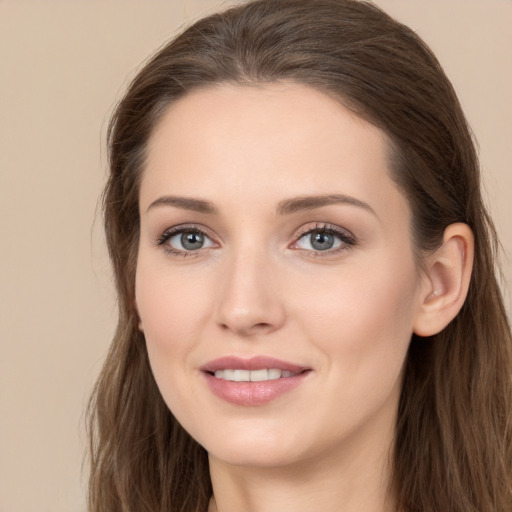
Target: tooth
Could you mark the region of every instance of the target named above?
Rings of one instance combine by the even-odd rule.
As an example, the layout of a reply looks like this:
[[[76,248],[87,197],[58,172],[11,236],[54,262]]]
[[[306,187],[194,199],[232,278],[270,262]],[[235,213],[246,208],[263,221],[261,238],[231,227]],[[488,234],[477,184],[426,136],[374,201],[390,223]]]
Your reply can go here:
[[[233,379],[234,380],[238,382],[245,381],[250,381],[250,371],[248,370],[234,370],[234,374]]]
[[[258,381],[263,381],[268,380],[268,370],[264,369],[259,369],[261,370],[254,370],[250,372],[250,380],[255,382]]]
[[[263,369],[250,371],[241,369],[233,369],[215,370],[215,377],[223,380],[241,382],[258,382],[270,380],[275,380],[281,378],[293,377],[297,374],[288,370],[282,370],[274,368],[275,369]]]
[[[271,380],[279,379],[282,375],[282,373],[280,369],[269,369],[268,372],[268,379]]]
[[[233,381],[235,380],[235,376],[234,375],[235,371],[231,369],[225,369],[223,372],[223,377],[221,377],[225,380],[229,380]]]

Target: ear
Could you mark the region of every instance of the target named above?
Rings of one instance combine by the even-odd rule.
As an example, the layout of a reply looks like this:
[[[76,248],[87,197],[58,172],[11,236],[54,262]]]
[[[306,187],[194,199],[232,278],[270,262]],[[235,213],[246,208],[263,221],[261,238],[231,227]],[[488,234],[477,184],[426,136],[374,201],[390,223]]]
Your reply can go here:
[[[471,277],[474,254],[474,239],[472,231],[467,224],[456,223],[448,226],[445,231],[442,245],[431,255],[426,258],[419,310],[415,320],[413,328],[415,334],[425,337],[439,333],[453,320],[460,310],[466,298]]]

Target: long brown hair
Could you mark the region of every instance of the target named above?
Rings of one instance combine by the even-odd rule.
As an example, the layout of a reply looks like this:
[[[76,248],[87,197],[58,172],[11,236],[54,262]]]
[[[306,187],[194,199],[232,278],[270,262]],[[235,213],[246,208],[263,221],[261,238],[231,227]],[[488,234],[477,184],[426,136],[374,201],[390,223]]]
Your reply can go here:
[[[414,32],[389,17],[371,3],[353,0],[258,0],[200,20],[159,51],[140,71],[115,111],[108,132],[110,175],[104,194],[105,229],[119,297],[119,322],[113,342],[90,403],[91,469],[89,496],[89,512],[205,512],[211,492],[206,452],[180,426],[161,398],[150,369],[144,338],[139,331],[134,302],[134,282],[139,232],[138,196],[149,136],[168,106],[192,90],[220,83],[259,83],[289,80],[318,88],[384,131],[391,141],[393,177],[408,199],[412,211],[414,241],[418,254],[439,246],[445,227],[454,222],[466,222],[474,232],[476,250],[473,274],[468,297],[458,316],[439,334],[423,340],[413,335],[407,360],[397,422],[392,484],[399,510],[410,512],[503,512],[512,510],[512,339],[496,277],[497,234],[481,200],[478,161],[471,133],[451,85],[431,51]]]

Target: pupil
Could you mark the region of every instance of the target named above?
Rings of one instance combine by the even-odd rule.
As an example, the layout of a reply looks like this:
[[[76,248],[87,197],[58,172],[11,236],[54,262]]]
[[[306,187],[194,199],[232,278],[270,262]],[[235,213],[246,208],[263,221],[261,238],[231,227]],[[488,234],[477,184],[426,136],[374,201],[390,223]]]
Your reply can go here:
[[[312,239],[311,244],[314,249],[321,250],[326,250],[331,248],[334,244],[334,237],[330,234],[323,232],[317,232],[312,235]]]
[[[181,241],[182,245],[185,249],[192,250],[201,248],[204,242],[204,239],[202,234],[195,232],[190,232],[181,234]]]

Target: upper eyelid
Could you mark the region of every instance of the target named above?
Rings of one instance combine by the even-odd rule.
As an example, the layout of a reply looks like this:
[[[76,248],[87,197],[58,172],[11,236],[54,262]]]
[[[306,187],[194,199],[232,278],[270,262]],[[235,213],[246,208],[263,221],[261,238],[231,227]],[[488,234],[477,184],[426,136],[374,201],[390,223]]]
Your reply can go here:
[[[306,224],[300,228],[295,236],[297,240],[298,239],[306,235],[316,231],[326,231],[343,236],[350,239],[355,241],[356,238],[351,231],[343,227],[328,223],[316,222],[314,226]]]
[[[182,224],[170,227],[169,227],[160,232],[160,233],[157,237],[158,241],[165,237],[169,237],[184,231],[196,231],[201,233],[212,239],[215,238],[211,234],[210,230],[204,226],[196,224]]]

